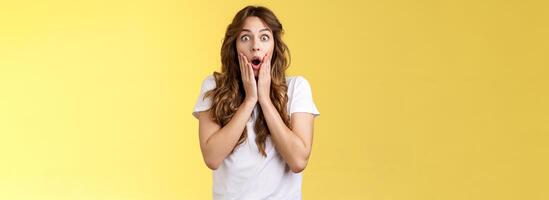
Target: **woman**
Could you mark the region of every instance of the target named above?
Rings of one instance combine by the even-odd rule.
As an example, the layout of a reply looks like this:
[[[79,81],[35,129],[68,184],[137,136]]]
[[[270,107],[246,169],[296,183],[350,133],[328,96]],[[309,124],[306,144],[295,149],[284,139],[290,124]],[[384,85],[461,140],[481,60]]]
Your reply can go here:
[[[302,172],[306,167],[312,146],[314,117],[320,115],[313,101],[310,86],[306,79],[301,76],[286,77],[285,72],[289,64],[289,50],[281,38],[283,31],[282,25],[271,10],[260,6],[247,6],[238,12],[227,28],[221,49],[222,73],[215,72],[203,81],[200,95],[194,109],[193,115],[199,120],[199,138],[202,155],[207,166],[213,170],[213,199],[301,199]]]

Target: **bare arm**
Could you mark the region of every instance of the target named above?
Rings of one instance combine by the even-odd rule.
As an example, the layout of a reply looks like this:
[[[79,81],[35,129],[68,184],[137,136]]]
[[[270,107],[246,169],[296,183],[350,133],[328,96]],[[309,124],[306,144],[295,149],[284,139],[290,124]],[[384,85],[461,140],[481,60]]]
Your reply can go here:
[[[290,129],[285,125],[278,112],[270,100],[260,101],[260,104],[272,138],[275,147],[294,173],[298,173],[304,170],[308,162],[311,151],[313,136],[313,130],[314,118],[312,114],[303,112],[297,113],[293,113],[291,116],[291,125],[294,130]]]
[[[250,117],[254,107],[257,101],[245,100],[240,106],[235,114],[225,126],[221,128],[220,125],[213,121],[210,117],[210,112],[208,111],[199,112],[199,136],[201,151],[205,162],[208,167],[213,170],[216,170],[222,162],[231,152],[236,145]]]
[[[229,155],[236,145],[247,123],[250,118],[254,108],[258,101],[257,92],[257,87],[252,67],[245,55],[239,52],[239,62],[241,74],[241,77],[246,95],[245,99],[228,123],[223,127],[222,127],[211,119],[209,111],[201,112],[199,114],[199,137],[201,150],[205,162],[208,167],[213,170],[216,170],[225,158]]]
[[[270,132],[270,135],[276,149],[294,173],[298,173],[304,170],[307,165],[312,146],[314,118],[313,114],[304,112],[294,113],[291,116],[291,129],[285,124],[270,98],[271,78],[271,62],[266,62],[262,62],[259,73],[257,91],[258,89],[258,100],[263,112],[264,117]],[[264,58],[268,61],[272,60],[272,54],[268,53]]]

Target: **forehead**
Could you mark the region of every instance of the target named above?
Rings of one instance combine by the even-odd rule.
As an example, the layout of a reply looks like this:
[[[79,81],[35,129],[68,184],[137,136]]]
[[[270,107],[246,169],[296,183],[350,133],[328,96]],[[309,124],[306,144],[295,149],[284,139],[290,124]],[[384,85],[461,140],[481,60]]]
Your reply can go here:
[[[247,17],[244,21],[242,29],[245,29],[249,30],[253,32],[258,32],[264,29],[269,29],[270,32],[270,30],[266,24],[258,17],[254,16],[249,16],[251,17]]]

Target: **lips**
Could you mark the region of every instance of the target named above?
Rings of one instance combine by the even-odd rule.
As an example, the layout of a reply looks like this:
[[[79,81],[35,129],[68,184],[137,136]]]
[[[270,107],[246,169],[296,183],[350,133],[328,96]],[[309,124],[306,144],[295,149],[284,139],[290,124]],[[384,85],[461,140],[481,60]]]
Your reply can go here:
[[[259,56],[256,56],[252,57],[252,58],[250,62],[252,64],[252,68],[256,70],[259,70],[261,65],[261,58]]]

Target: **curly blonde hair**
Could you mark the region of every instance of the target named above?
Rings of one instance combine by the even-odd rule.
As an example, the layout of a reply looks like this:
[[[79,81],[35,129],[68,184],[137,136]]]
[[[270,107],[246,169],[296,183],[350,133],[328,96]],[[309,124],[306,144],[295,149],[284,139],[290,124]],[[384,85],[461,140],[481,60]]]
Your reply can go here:
[[[270,98],[285,124],[290,128],[290,120],[286,108],[288,102],[286,77],[285,72],[289,66],[290,58],[289,50],[281,38],[284,31],[282,25],[272,11],[267,8],[260,6],[247,6],[238,12],[233,19],[231,24],[228,25],[221,49],[221,63],[222,61],[221,73],[215,71],[213,74],[216,83],[216,87],[206,93],[204,98],[212,97],[212,107],[210,108],[211,118],[223,127],[228,123],[244,100],[245,96],[236,48],[236,39],[243,28],[244,20],[248,17],[255,16],[261,19],[272,31],[274,40],[274,49],[271,61],[271,81]],[[265,144],[266,140],[270,133],[260,107],[255,121],[256,143],[261,154],[266,158]],[[243,132],[237,143],[231,153],[241,144],[246,141],[247,135],[247,128],[245,127]]]

